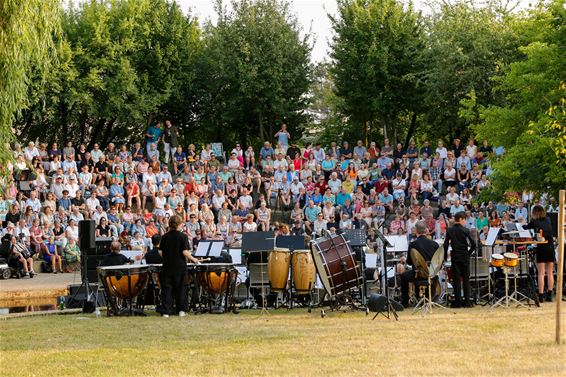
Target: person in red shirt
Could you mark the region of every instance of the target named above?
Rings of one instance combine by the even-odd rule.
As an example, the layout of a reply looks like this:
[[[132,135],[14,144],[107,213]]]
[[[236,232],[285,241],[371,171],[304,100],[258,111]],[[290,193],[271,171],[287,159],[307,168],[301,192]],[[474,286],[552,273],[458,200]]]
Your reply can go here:
[[[325,176],[321,176],[318,181],[315,185],[315,189],[318,188],[319,190],[319,192],[323,193],[327,191],[328,186],[324,177]]]
[[[383,192],[384,190],[384,189],[388,188],[388,183],[383,176],[380,176],[378,180],[379,181],[376,181],[374,185],[375,187],[376,192],[379,194]]]

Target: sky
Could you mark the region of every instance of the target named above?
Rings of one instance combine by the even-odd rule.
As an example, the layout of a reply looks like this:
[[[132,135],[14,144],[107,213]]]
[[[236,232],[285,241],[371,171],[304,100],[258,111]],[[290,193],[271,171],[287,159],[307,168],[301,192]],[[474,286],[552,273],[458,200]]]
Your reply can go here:
[[[336,14],[337,8],[336,0],[290,0],[292,11],[297,17],[299,22],[302,26],[304,32],[311,30],[314,35],[315,41],[312,52],[311,58],[313,62],[319,62],[323,60],[328,56],[329,42],[332,36],[331,23],[326,14]],[[199,18],[202,22],[209,19],[214,22],[216,18],[212,0],[176,0],[185,12],[191,9],[191,13]],[[426,15],[428,8],[425,4],[427,0],[413,0],[416,9],[422,10]],[[518,0],[520,5],[525,5],[532,0]]]

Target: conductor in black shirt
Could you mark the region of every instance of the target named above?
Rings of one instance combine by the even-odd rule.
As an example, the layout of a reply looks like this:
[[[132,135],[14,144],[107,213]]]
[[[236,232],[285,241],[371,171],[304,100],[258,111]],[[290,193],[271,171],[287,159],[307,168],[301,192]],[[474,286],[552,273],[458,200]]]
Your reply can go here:
[[[199,261],[191,255],[188,236],[179,230],[182,223],[181,218],[174,214],[169,220],[169,230],[161,239],[159,246],[160,253],[163,259],[162,270],[160,274],[160,279],[162,290],[162,313],[163,317],[168,317],[176,312],[181,316],[185,316],[188,310],[187,295],[187,260],[197,264]],[[174,303],[176,311],[173,311]]]
[[[427,232],[427,228],[425,223],[421,221],[416,223],[415,227],[417,234],[417,239],[413,241],[409,244],[409,250],[414,249],[419,252],[425,261],[430,262],[435,252],[440,247],[437,243],[426,236]],[[409,283],[415,281],[416,275],[416,270],[410,252],[407,258],[407,264],[413,267],[413,269],[405,271],[400,275],[401,283],[402,303],[404,307],[408,307],[409,293]]]
[[[454,308],[471,306],[470,297],[470,256],[475,250],[476,244],[469,231],[465,226],[466,222],[466,213],[463,211],[455,214],[455,224],[447,230],[444,246],[445,256],[447,256],[449,245],[452,245],[451,258],[451,262],[453,274],[453,283],[455,299],[452,306]],[[463,281],[464,295],[464,303],[461,299],[461,280]]]

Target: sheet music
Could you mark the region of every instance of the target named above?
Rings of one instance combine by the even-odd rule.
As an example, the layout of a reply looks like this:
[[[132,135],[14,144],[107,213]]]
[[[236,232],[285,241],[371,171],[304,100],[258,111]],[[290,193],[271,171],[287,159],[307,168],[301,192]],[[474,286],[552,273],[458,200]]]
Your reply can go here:
[[[487,238],[485,242],[485,245],[489,246],[493,246],[494,245],[500,230],[499,228],[491,227],[488,232]]]
[[[404,252],[408,251],[408,240],[406,236],[404,235],[389,235],[384,237],[388,240],[387,241],[392,245],[392,247],[388,247],[385,249],[389,252]]]
[[[366,268],[372,268],[377,267],[377,254],[367,253],[365,255],[365,264]]]
[[[142,262],[142,258],[135,258],[138,256],[142,257],[143,253],[141,250],[121,250],[120,253],[130,259],[134,261],[133,265],[134,264],[141,264]]]
[[[524,229],[522,224],[518,223],[516,225],[519,232],[519,237],[522,238],[530,238],[531,236],[531,234],[529,230],[528,229],[526,230]]]
[[[207,257],[208,255],[209,243],[205,241],[201,241],[198,245],[195,254],[196,257]]]
[[[242,264],[241,249],[229,249],[229,254],[230,254],[232,258],[232,262],[236,265],[240,265]]]
[[[220,257],[222,250],[224,246],[224,242],[222,241],[218,242],[211,242],[211,245],[210,250],[208,254],[208,256],[213,257]]]

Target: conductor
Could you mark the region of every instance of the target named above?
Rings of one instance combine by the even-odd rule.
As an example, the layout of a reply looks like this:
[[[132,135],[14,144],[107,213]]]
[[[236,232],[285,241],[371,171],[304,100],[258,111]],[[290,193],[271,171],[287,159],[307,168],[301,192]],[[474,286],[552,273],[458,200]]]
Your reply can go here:
[[[465,228],[466,220],[466,213],[462,211],[455,214],[455,224],[447,230],[444,246],[445,256],[447,255],[449,244],[452,246],[451,260],[453,275],[453,284],[455,300],[452,305],[453,308],[466,307],[471,307],[470,296],[470,255],[476,250],[476,244],[471,235],[469,229]],[[463,282],[464,294],[464,302],[461,301],[461,278]]]
[[[435,252],[440,247],[437,243],[426,236],[427,232],[427,227],[425,223],[421,221],[416,223],[415,227],[417,234],[417,239],[413,241],[409,244],[409,250],[414,249],[419,252],[425,261],[430,262]],[[410,252],[407,259],[407,264],[413,267],[413,269],[405,271],[400,275],[401,281],[402,305],[406,308],[408,307],[409,295],[409,282],[414,282],[416,277],[416,271],[415,264],[411,257]]]
[[[179,229],[182,224],[181,218],[174,214],[169,220],[169,230],[161,239],[159,246],[159,252],[163,259],[162,270],[160,274],[160,279],[162,290],[162,316],[167,318],[171,314],[177,313],[181,317],[186,316],[188,311],[187,294],[187,260],[197,264],[199,261],[191,255],[188,236],[180,231]],[[173,303],[175,303],[175,313],[173,310]]]

